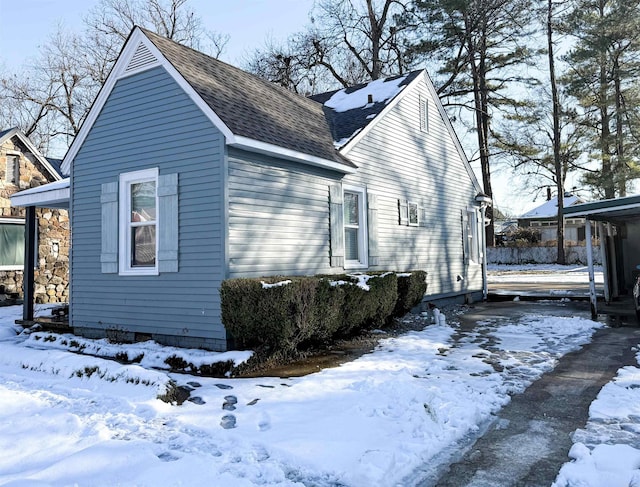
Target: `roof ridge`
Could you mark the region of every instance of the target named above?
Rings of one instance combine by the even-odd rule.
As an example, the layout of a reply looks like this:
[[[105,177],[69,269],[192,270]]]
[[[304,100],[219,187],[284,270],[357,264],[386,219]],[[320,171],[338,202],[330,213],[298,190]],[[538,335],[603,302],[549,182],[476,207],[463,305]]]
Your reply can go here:
[[[214,63],[219,63],[223,65],[228,69],[232,70],[242,76],[249,77],[262,84],[266,87],[273,90],[279,91],[287,96],[302,100],[307,100],[315,104],[319,104],[319,102],[310,99],[306,96],[292,91],[274,82],[262,78],[257,75],[220,59],[214,57],[206,53],[172,39],[170,39],[143,27],[139,27],[146,35],[149,34],[158,38],[163,42],[170,42],[180,47],[180,48],[188,50],[199,56],[204,56]]]

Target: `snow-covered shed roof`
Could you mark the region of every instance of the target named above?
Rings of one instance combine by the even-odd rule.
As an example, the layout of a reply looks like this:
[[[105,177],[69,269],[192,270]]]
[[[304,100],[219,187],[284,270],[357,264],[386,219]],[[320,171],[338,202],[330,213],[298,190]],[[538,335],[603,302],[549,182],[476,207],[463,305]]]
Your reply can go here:
[[[354,136],[359,133],[381,113],[389,103],[399,95],[401,91],[424,71],[418,70],[404,75],[380,79],[346,88],[310,96],[311,99],[323,104],[326,117],[328,121],[336,148],[343,148]]]
[[[519,219],[528,219],[551,218],[556,217],[558,213],[558,197],[554,197],[541,205],[523,214]],[[568,195],[563,198],[564,208],[565,208],[585,202],[575,195]]]

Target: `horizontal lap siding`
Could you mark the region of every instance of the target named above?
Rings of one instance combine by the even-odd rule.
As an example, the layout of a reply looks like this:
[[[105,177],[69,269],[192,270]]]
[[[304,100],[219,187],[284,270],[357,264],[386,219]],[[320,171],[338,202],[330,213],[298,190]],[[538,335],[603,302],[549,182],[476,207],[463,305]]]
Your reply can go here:
[[[206,339],[210,343],[224,343],[226,336],[220,318],[219,286],[224,274],[224,231],[222,214],[224,139],[220,133],[162,68],[156,68],[118,81],[73,163],[73,195],[72,208],[73,228],[72,321],[74,326],[99,329],[124,328],[130,331]],[[178,173],[179,187],[179,273],[163,273],[158,276],[120,276],[116,274],[102,274],[100,265],[101,183],[118,181],[119,173],[159,166],[160,175]]]
[[[302,275],[331,272],[329,265],[329,185],[336,182],[327,172],[301,164],[291,163],[237,150],[229,150],[228,183],[229,201],[228,210],[229,232],[229,277],[240,277],[278,275]]]
[[[461,212],[473,204],[477,192],[424,82],[421,83],[405,96],[347,155],[359,168],[357,174],[345,176],[344,183],[366,185],[367,190],[378,195],[378,229],[379,269],[409,270],[422,269],[428,272],[428,294],[433,295],[482,290],[480,265],[465,266],[463,259]],[[399,226],[398,199],[416,203],[424,209],[420,213],[420,227]],[[419,97],[429,99],[429,133],[421,132],[419,122]],[[458,274],[465,279],[458,281]]]

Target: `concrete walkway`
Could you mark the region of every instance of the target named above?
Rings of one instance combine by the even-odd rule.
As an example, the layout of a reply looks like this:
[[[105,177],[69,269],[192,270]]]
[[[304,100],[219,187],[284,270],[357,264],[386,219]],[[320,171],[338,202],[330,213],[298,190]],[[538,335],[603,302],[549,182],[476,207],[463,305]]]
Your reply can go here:
[[[576,429],[584,427],[587,420],[589,407],[604,384],[610,381],[620,367],[636,364],[633,347],[640,343],[640,328],[635,327],[635,322],[622,323],[616,318],[615,327],[607,327],[597,331],[591,343],[576,352],[568,354],[561,358],[556,368],[531,385],[524,393],[513,396],[512,401],[500,411],[497,418],[482,437],[469,447],[460,461],[451,465],[435,483],[430,482],[423,485],[491,487],[550,486],[562,465],[569,460],[567,454],[572,445],[571,435]],[[494,317],[516,316],[528,313],[557,315],[590,316],[586,303],[567,303],[544,307],[534,303],[511,303],[479,304],[469,313],[460,317],[462,327],[473,327],[477,321]]]

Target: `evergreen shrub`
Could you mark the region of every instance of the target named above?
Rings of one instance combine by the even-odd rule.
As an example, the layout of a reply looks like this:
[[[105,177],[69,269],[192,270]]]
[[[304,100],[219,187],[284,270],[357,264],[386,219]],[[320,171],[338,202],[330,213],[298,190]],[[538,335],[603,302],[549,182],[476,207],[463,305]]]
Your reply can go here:
[[[310,345],[328,342],[336,337],[353,335],[362,330],[385,325],[401,309],[410,309],[422,298],[426,273],[421,271],[399,279],[396,273],[369,273],[362,279],[370,289],[364,289],[358,285],[358,277],[353,275],[301,277],[239,278],[222,281],[221,292],[222,320],[236,347],[259,349],[269,354],[292,355]]]
[[[293,354],[302,343],[325,340],[332,336],[338,326],[342,300],[340,288],[331,288],[330,284],[314,277],[297,277],[289,279],[282,278],[232,279],[224,281],[221,287],[222,321],[233,339],[235,346],[246,348],[265,348],[270,352],[278,351],[286,355]],[[272,284],[289,280],[288,284],[266,287],[261,283]]]
[[[426,281],[427,273],[424,271],[412,271],[411,273],[398,274],[398,297],[393,314],[398,317],[403,315],[410,311],[421,302],[426,291],[427,287]]]

